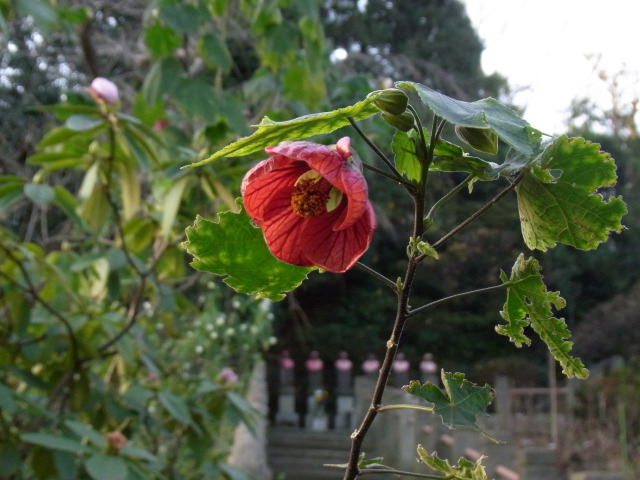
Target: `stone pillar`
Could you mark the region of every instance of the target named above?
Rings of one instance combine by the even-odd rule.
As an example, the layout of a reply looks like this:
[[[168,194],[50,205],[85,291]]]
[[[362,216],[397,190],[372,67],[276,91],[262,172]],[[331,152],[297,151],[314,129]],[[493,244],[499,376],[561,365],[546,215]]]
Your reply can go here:
[[[240,424],[234,432],[233,445],[228,459],[228,463],[244,471],[252,478],[259,480],[271,480],[273,475],[268,463],[266,450],[267,440],[267,423],[266,419],[268,398],[267,393],[265,364],[261,362],[254,367],[246,399],[249,404],[263,415],[257,419],[253,432],[250,432],[245,424]],[[250,456],[246,452],[251,452]]]
[[[342,351],[334,364],[336,372],[336,409],[335,428],[342,429],[351,429],[353,420],[353,411],[354,407],[353,402],[353,365],[346,352]]]
[[[397,353],[396,357],[392,365],[391,380],[392,384],[397,387],[401,387],[409,384],[410,378],[410,364],[406,357],[403,353]]]
[[[305,364],[308,380],[307,403],[307,418],[305,423],[306,427],[312,430],[326,430],[328,427],[328,420],[325,408],[325,405],[328,395],[324,385],[323,373],[324,369],[324,365],[318,351],[312,351]]]
[[[296,426],[298,419],[295,409],[295,390],[294,379],[295,363],[287,350],[281,352],[279,363],[278,401],[278,410],[275,418],[276,424]]]
[[[429,382],[435,385],[439,385],[438,369],[437,365],[433,359],[433,355],[430,353],[425,353],[422,358],[420,365],[420,379],[423,384]]]
[[[378,377],[381,365],[379,361],[373,353],[369,353],[366,358],[361,367],[364,374],[367,378],[376,381]]]

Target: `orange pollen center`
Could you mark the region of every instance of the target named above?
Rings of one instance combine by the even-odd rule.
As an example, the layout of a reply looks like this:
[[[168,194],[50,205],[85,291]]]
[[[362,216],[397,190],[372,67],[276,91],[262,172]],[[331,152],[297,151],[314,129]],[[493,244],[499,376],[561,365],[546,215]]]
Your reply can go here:
[[[298,182],[295,186],[291,196],[291,204],[294,212],[303,217],[316,217],[327,211],[326,208],[327,201],[329,200],[329,191],[322,186],[322,182],[318,182],[312,179],[305,179]]]

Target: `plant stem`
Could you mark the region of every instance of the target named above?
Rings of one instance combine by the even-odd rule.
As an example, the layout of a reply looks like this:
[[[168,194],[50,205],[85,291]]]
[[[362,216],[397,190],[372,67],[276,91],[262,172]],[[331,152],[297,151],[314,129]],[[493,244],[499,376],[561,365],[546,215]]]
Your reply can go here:
[[[373,474],[383,473],[390,474],[407,476],[419,478],[445,480],[450,477],[438,475],[426,474],[393,469],[382,469],[370,468],[360,470],[360,475]]]
[[[506,195],[516,188],[516,187],[524,178],[526,174],[526,170],[522,170],[516,179],[506,188],[497,195],[485,205],[440,239],[431,246],[435,248],[440,246],[450,238],[490,209],[494,206]],[[420,259],[426,258],[426,255],[421,255]]]
[[[357,267],[366,272],[375,278],[381,281],[390,288],[397,294],[398,292],[398,287],[396,283],[386,277],[375,270],[360,262],[356,264]]]
[[[386,156],[364,133],[359,127],[356,123],[353,117],[348,117],[349,122],[359,135],[369,146],[378,156],[392,172],[393,179],[406,186],[412,184],[408,184],[403,177],[399,175],[396,169],[393,164]]]
[[[508,287],[513,283],[508,282],[494,286],[461,293],[449,296],[432,302],[422,306],[411,310],[407,313],[407,317],[412,317],[431,309],[448,302],[469,296],[478,294],[496,292],[504,289]]]
[[[409,297],[409,288],[413,281],[415,274],[417,264],[414,259],[410,259],[405,276],[403,287],[398,295],[398,305],[396,317],[390,338],[387,342],[387,349],[376,384],[372,398],[371,404],[359,428],[355,430],[351,437],[352,443],[349,459],[344,477],[344,480],[354,480],[360,473],[358,466],[358,462],[364,439],[374,420],[378,413],[378,408],[381,403],[385,388],[387,382],[391,371],[392,364],[399,346],[399,341],[405,324],[407,319],[407,309]]]
[[[407,409],[423,411],[430,413],[434,413],[434,409],[431,407],[425,407],[417,405],[405,404],[396,404],[392,405],[387,405],[379,407],[378,410],[379,413],[392,410],[403,409]]]
[[[431,208],[427,214],[426,218],[432,217],[435,212],[443,205],[452,198],[473,180],[476,177],[472,174],[470,174],[461,182],[457,185],[449,192],[438,200]]]

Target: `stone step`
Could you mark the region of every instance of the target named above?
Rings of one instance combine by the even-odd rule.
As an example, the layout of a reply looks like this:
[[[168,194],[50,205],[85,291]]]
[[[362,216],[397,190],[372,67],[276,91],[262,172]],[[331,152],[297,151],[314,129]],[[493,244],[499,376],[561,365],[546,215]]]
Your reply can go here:
[[[347,461],[350,445],[350,433],[346,431],[311,431],[289,427],[277,427],[269,429],[268,457],[270,466],[274,474],[274,478],[280,478],[284,480],[340,480],[343,476],[344,470],[333,467],[325,467],[324,464],[342,464]]]

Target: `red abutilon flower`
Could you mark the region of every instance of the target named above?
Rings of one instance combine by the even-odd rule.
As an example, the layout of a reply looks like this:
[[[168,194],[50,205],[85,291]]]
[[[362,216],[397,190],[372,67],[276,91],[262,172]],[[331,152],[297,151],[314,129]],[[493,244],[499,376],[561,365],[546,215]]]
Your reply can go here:
[[[367,184],[356,161],[357,157],[350,147],[350,138],[344,137],[331,147],[304,141],[289,142],[264,149],[271,157],[259,163],[246,174],[242,183],[242,192],[245,209],[263,231],[268,248],[275,257],[287,263],[302,266],[317,266],[328,271],[340,273],[352,267],[366,250],[370,244],[376,223],[374,212],[368,198]]]

